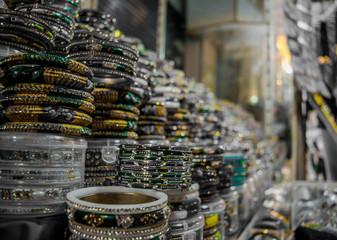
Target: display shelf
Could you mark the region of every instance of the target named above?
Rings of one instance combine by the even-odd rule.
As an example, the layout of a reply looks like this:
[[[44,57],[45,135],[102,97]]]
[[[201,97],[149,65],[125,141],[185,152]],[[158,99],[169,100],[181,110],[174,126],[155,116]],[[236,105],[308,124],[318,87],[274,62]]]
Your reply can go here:
[[[327,131],[335,142],[337,145],[337,125],[335,120],[335,116],[333,115],[334,109],[333,110],[322,96],[318,94],[313,94],[315,95],[310,95],[308,99],[309,103],[312,107],[317,113],[319,117],[319,118],[322,122],[327,130]]]

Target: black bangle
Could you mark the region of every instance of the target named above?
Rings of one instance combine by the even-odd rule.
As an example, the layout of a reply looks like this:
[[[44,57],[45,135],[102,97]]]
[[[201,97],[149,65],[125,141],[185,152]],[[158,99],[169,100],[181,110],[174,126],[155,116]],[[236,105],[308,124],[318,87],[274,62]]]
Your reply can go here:
[[[0,45],[5,46],[9,46],[16,49],[20,50],[22,53],[22,51],[26,52],[37,53],[41,53],[41,51],[39,51],[32,47],[25,45],[27,44],[23,44],[12,42],[7,41],[3,40],[0,40]]]

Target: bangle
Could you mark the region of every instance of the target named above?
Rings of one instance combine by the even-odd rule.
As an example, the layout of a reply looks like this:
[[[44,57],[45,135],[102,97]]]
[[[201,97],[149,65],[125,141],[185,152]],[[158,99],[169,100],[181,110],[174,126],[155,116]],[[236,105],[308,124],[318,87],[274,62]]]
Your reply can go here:
[[[134,81],[134,75],[117,70],[104,68],[95,67],[91,67],[91,69],[96,77],[111,78],[117,78],[122,80],[123,81]]]
[[[92,103],[77,99],[67,98],[66,97],[52,96],[45,94],[18,94],[14,95],[4,96],[0,101],[0,102],[3,106],[16,105],[21,105],[19,104],[28,105],[53,105],[66,106],[70,107],[87,112],[87,113],[91,113],[95,110],[95,106]]]
[[[124,44],[121,44],[117,42],[111,42],[92,40],[87,40],[85,41],[80,41],[69,44],[68,48],[70,52],[92,51],[106,52],[111,54],[111,55],[115,54],[116,55],[124,56],[128,58],[133,60],[138,61],[139,56],[138,51],[137,51],[132,48],[131,48]]]
[[[120,159],[119,157],[119,164],[122,164],[128,166],[139,166],[150,167],[154,166],[161,167],[187,167],[191,166],[187,163],[186,162],[172,161],[166,160],[168,161],[163,160],[159,161],[147,160],[135,160],[131,158],[127,159]]]
[[[94,103],[97,109],[102,109],[113,110],[111,109],[126,111],[131,112],[137,115],[139,115],[139,109],[136,107],[131,105],[123,104],[117,104],[106,102],[95,101]]]
[[[179,130],[186,131],[190,129],[190,126],[186,124],[180,123],[182,124],[173,124],[169,122],[168,122],[166,123],[165,124],[165,131],[175,131]]]
[[[54,204],[36,205],[38,206],[31,205],[24,207],[21,205],[19,208],[17,205],[5,207],[1,207],[0,210],[0,214],[9,215],[22,215],[20,216],[25,215],[27,216],[32,215],[39,215],[54,214],[52,215],[60,214],[64,214],[66,209],[66,205],[67,204],[64,203],[60,204]]]
[[[35,41],[36,35],[33,41],[31,40],[33,39],[29,39],[29,35],[23,36],[25,37],[20,36],[16,33],[14,29],[11,30],[5,32],[7,33],[2,33],[2,31],[1,30],[0,36],[1,40],[5,42],[9,42],[13,43],[20,44],[24,45],[28,47],[34,48],[36,50],[33,52],[37,52],[41,53],[44,49],[48,49],[47,47],[43,45],[43,43]]]
[[[191,171],[189,166],[181,166],[177,167],[173,166],[168,166],[164,167],[144,165],[120,165],[119,168],[120,171],[154,171],[166,173],[172,173],[170,172],[179,173]]]
[[[146,145],[134,144],[122,144],[121,146],[120,144],[120,149],[125,150],[147,150],[159,152],[162,152],[161,155],[190,155],[190,148],[188,147],[181,146],[161,145],[150,146]]]
[[[185,183],[177,184],[176,183],[172,184],[167,184],[149,183],[131,182],[126,181],[121,182],[121,181],[118,183],[120,186],[124,186],[130,188],[144,189],[163,190],[180,189],[184,190],[188,188],[189,187],[189,183]]]
[[[38,132],[44,133],[46,132],[51,133],[55,133],[65,135],[76,135],[74,136],[90,135],[91,131],[87,128],[76,125],[63,124],[53,123],[29,122],[8,122],[1,125],[0,126],[0,131],[21,132]]]
[[[67,194],[67,203],[69,208],[78,210],[87,211],[100,214],[121,214],[119,215],[129,214],[146,213],[152,211],[156,211],[165,208],[167,205],[167,195],[163,193],[154,191],[147,191],[139,189],[131,189],[120,187],[103,187],[99,188],[94,188],[78,189]]]
[[[132,121],[118,120],[109,120],[98,118],[94,118],[92,123],[92,127],[95,129],[106,130],[115,130],[119,131],[136,130],[137,128],[137,127],[136,123]]]
[[[38,66],[34,67],[26,67],[20,66],[18,67],[14,67],[8,71],[1,73],[0,78],[0,83],[6,87],[11,84],[22,83],[27,83],[29,84],[34,83],[38,83],[52,85],[58,85],[83,90],[90,93],[93,91],[94,87],[91,81],[84,77],[51,68]]]
[[[179,138],[181,137],[185,137],[189,136],[189,131],[181,130],[178,130],[174,131],[166,131],[166,137],[171,138],[175,138],[175,137]]]
[[[144,105],[140,110],[141,114],[144,115],[162,116],[165,117],[167,116],[167,111],[165,107],[166,106],[158,105]]]
[[[138,125],[137,135],[163,135],[165,134],[164,127],[163,125],[158,125],[151,124],[147,125]]]
[[[138,135],[138,140],[142,141],[143,144],[158,144],[158,141],[160,145],[160,141],[165,141],[166,137],[163,135],[140,135],[139,137]]]
[[[0,39],[0,45],[9,46],[13,48],[18,49],[22,51],[36,53],[36,54],[41,53],[41,52],[32,47],[28,46],[27,45],[14,42],[11,42],[3,40]]]
[[[127,91],[130,89],[130,85],[134,82],[133,81],[132,79],[118,78],[112,78],[104,77],[106,78],[101,77],[99,78],[95,78],[94,77],[93,82],[96,88],[107,88],[117,90],[122,90]]]
[[[69,224],[71,231],[75,230],[79,233],[93,234],[101,236],[105,236],[110,237],[114,235],[119,236],[124,236],[131,240],[134,236],[138,240],[139,236],[142,236],[142,239],[146,239],[146,236],[150,234],[154,235],[160,233],[168,228],[168,223],[166,222],[161,223],[152,225],[152,224],[146,227],[135,228],[123,229],[108,229],[91,227],[82,225],[77,223],[70,218],[69,220]]]
[[[94,116],[99,116],[110,117],[115,119],[119,119],[128,120],[138,121],[138,115],[135,114],[130,112],[118,110],[95,110],[93,113]]]
[[[9,56],[1,60],[0,65],[3,70],[9,70],[9,68],[15,65],[22,64],[40,64],[43,66],[55,67],[63,69],[67,69],[75,72],[81,75],[87,76],[90,79],[92,79],[93,75],[92,71],[86,66],[78,62],[65,58],[53,55],[47,54],[22,53],[24,54],[18,54]]]
[[[1,94],[5,96],[13,94],[45,94],[54,95],[72,98],[83,100],[92,103],[94,102],[94,96],[89,93],[85,91],[68,88],[61,87],[54,85],[49,84],[27,83],[20,83],[18,84],[9,86],[0,91]]]
[[[86,177],[85,180],[85,187],[89,187],[104,186],[116,186],[116,179],[113,178],[113,176],[110,176],[106,177]]]
[[[179,112],[175,112],[177,113],[169,114],[167,116],[168,120],[177,120],[188,121],[191,117],[190,113]]]
[[[142,161],[152,161],[156,162],[161,161],[174,161],[178,163],[181,162],[185,162],[191,165],[190,159],[189,157],[181,156],[176,156],[170,155],[166,156],[162,155],[151,155],[151,152],[150,154],[138,155],[134,155],[122,154],[124,153],[120,151],[118,157],[122,160]]]
[[[86,127],[92,122],[92,118],[88,115],[84,113],[79,112],[60,107],[52,106],[45,107],[37,105],[13,105],[8,107],[5,111],[5,116],[12,122],[45,122],[64,123],[78,125]]]
[[[167,119],[165,115],[165,117],[158,116],[154,116],[144,115],[143,114],[139,116],[139,119],[143,121],[153,121],[158,122],[158,121],[162,122],[166,122]]]
[[[139,98],[134,95],[133,93],[129,92],[121,92],[121,93],[116,90],[114,90],[106,88],[95,88],[93,94],[95,98],[95,100],[102,101],[108,101],[111,103],[115,103],[117,102],[127,104],[135,105],[140,103],[140,102]]]
[[[67,193],[80,186],[80,182],[78,182],[71,187],[67,186],[59,187],[35,187],[37,188],[31,187],[17,187],[13,188],[9,187],[4,187],[0,188],[0,202],[6,203],[9,201],[26,202],[24,203],[32,202],[38,200],[43,200],[45,203],[50,202],[56,202],[60,203],[61,201],[64,202]]]
[[[137,66],[137,61],[131,59],[123,56],[118,55],[114,55],[110,53],[104,52],[100,52],[89,50],[91,51],[85,51],[69,53],[66,58],[70,58],[76,61],[84,62],[85,61],[98,61],[117,62],[122,62],[133,67]]]
[[[90,134],[94,137],[112,138],[116,138],[131,139],[136,139],[138,135],[137,134],[136,132],[130,131],[124,131],[120,132],[108,131],[96,130],[92,130],[92,134]]]
[[[139,171],[132,171],[134,172],[128,171],[119,171],[117,172],[119,176],[125,176],[141,178],[186,178],[191,177],[191,174],[189,173],[165,173],[157,172]]]

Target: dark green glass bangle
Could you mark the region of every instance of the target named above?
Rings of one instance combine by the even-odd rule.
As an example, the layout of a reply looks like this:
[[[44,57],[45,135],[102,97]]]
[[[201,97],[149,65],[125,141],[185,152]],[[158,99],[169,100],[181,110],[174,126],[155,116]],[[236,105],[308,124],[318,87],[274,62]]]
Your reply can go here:
[[[131,112],[137,114],[135,115],[139,115],[139,109],[136,107],[131,105],[123,104],[117,104],[106,102],[95,101],[94,103],[97,109],[102,109],[111,110],[113,109],[117,110],[121,110]]]
[[[40,66],[31,67],[23,66],[16,66],[5,71],[0,73],[0,82],[3,86],[8,87],[6,86],[21,83],[38,83],[63,86],[83,90],[90,93],[93,91],[94,87],[91,81],[85,77],[63,71],[53,68],[46,67]]]
[[[25,53],[23,54],[18,54],[9,56],[1,60],[0,66],[3,70],[7,70],[11,67],[15,65],[22,64],[38,64],[43,66],[56,67],[69,70],[88,77],[90,79],[92,79],[93,75],[92,71],[85,65],[75,61],[65,58],[53,55],[47,54],[39,54]]]

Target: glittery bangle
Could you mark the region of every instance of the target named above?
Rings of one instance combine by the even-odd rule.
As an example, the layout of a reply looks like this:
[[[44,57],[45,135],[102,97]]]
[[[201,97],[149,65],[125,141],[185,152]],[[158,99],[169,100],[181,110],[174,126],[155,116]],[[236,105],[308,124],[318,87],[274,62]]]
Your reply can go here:
[[[5,202],[7,203],[11,201],[24,202],[33,202],[39,200],[43,200],[45,203],[50,202],[64,202],[66,198],[66,194],[74,189],[78,188],[80,186],[80,182],[78,182],[71,187],[67,186],[57,187],[35,187],[37,188],[31,187],[17,187],[13,188],[9,187],[0,187],[0,202],[4,203]]]
[[[66,106],[70,107],[87,112],[87,113],[91,113],[95,110],[95,106],[92,103],[77,99],[68,98],[64,97],[52,96],[45,94],[18,94],[14,95],[4,96],[0,101],[0,102],[3,106],[16,105],[53,105]]]
[[[37,54],[42,52],[36,49],[32,47],[28,46],[24,44],[14,42],[10,42],[5,40],[1,40],[0,38],[0,45],[9,46],[13,48],[18,49],[22,51],[35,53]]]
[[[135,77],[134,76],[133,74],[126,73],[121,71],[112,69],[96,67],[91,67],[91,69],[96,77],[117,78],[128,80],[133,82]]]
[[[188,162],[172,161],[166,160],[168,161],[162,160],[155,161],[153,160],[144,160],[136,159],[138,160],[132,159],[123,159],[119,158],[118,163],[119,161],[119,164],[127,166],[140,166],[149,167],[156,166],[160,168],[161,167],[190,167],[190,165]]]
[[[106,52],[88,51],[83,51],[79,52],[76,52],[68,54],[67,57],[79,62],[96,61],[109,61],[113,62],[117,61],[120,62],[124,62],[129,65],[133,67],[136,66],[137,62],[136,60],[132,60],[129,58],[123,56],[115,55]]]
[[[131,182],[125,181],[122,182],[122,181],[118,183],[121,186],[125,186],[130,188],[145,189],[162,190],[181,189],[186,189],[189,187],[189,183],[175,184],[163,184],[153,183],[155,184],[147,183]]]
[[[168,173],[172,172],[179,173],[186,172],[190,171],[190,166],[186,167],[178,166],[180,167],[168,166],[164,167],[152,166],[126,165],[120,165],[120,170],[123,171],[155,171],[159,172]]]
[[[138,129],[137,131],[138,135],[164,135],[165,133],[164,126],[162,125],[146,124],[148,125],[138,125]]]
[[[157,163],[158,163],[161,161],[173,161],[179,163],[187,162],[189,165],[193,165],[192,164],[189,157],[178,155],[177,156],[171,155],[166,155],[168,156],[162,155],[158,155],[150,153],[148,154],[131,154],[133,155],[126,154],[122,153],[124,152],[119,151],[118,158],[121,160],[143,161],[153,161]]]
[[[182,146],[162,145],[157,145],[153,146],[137,144],[121,144],[120,147],[121,150],[148,150],[162,152],[161,155],[178,155],[180,152],[180,155],[186,155],[191,153],[189,147]]]
[[[113,78],[101,77],[99,78],[95,78],[93,79],[93,83],[96,88],[106,88],[115,90],[126,91],[130,91],[130,87],[133,83],[133,81],[132,79],[120,78]]]
[[[94,102],[94,96],[89,93],[85,91],[77,90],[69,88],[60,87],[55,85],[48,84],[28,83],[20,83],[15,85],[9,86],[0,91],[2,95],[7,96],[5,95],[18,94],[45,94],[61,96],[65,97],[74,98],[86,101],[92,103]]]
[[[92,127],[95,129],[106,130],[115,130],[120,131],[135,130],[137,129],[137,125],[133,121],[117,120],[107,120],[98,118],[94,118],[92,123]]]
[[[46,132],[51,133],[55,133],[65,135],[76,135],[74,136],[90,135],[91,131],[87,128],[76,125],[63,124],[53,123],[28,122],[27,122],[8,122],[0,126],[0,131],[21,132],[39,132],[44,133]]]
[[[110,131],[96,130],[92,130],[92,131],[91,135],[94,137],[114,138],[131,139],[136,139],[138,135],[137,134],[136,132],[130,131],[126,131],[118,132]]]
[[[119,176],[125,176],[141,178],[181,178],[187,178],[191,177],[191,174],[189,173],[163,173],[157,172],[139,171],[119,171],[117,172]]]
[[[90,93],[93,91],[94,87],[91,81],[86,78],[81,76],[56,69],[47,67],[38,66],[32,67],[18,66],[10,69],[4,72],[1,72],[0,79],[0,83],[5,87],[10,84],[21,83],[38,83],[55,85],[66,86],[64,87],[74,88],[86,91]]]
[[[54,106],[50,106],[46,107],[37,105],[13,105],[8,107],[5,111],[5,116],[12,122],[45,122],[64,123],[78,125],[85,127],[92,123],[92,118],[87,114],[76,111]]]
[[[71,43],[68,47],[69,51],[72,52],[89,51],[94,50],[100,52],[100,51],[122,56],[124,56],[137,61],[139,57],[139,55],[137,51],[131,48],[124,44],[121,44],[117,42],[108,42],[92,40],[88,40],[84,41],[80,41]]]
[[[121,71],[119,72],[124,72],[131,75],[135,75],[135,65],[131,64],[126,63],[128,62],[124,62],[117,60],[114,59],[110,61],[83,61],[83,65],[84,64],[92,68],[96,67],[99,68]]]
[[[95,110],[93,113],[94,116],[98,116],[109,117],[116,119],[130,120],[137,121],[138,121],[138,115],[135,114],[130,112],[118,110]]]
[[[93,94],[95,98],[95,100],[100,101],[109,101],[110,103],[114,103],[118,102],[132,105],[139,104],[140,102],[139,98],[134,95],[133,93],[127,92],[119,92],[119,91],[107,88],[95,88],[93,92]]]
[[[106,102],[95,101],[94,103],[97,109],[105,109],[110,110],[114,109],[117,110],[121,110],[131,112],[137,115],[139,115],[139,109],[136,107],[131,105],[123,104],[117,104]]]
[[[114,235],[119,236],[124,236],[131,240],[133,236],[138,240],[139,236],[142,236],[145,240],[147,235],[153,235],[163,232],[161,231],[166,231],[168,227],[168,223],[167,222],[156,224],[150,224],[149,226],[141,228],[116,229],[107,229],[91,227],[86,226],[75,222],[71,219],[69,219],[69,224],[70,228],[77,231],[82,233],[93,234],[101,236],[105,235],[110,237]]]
[[[67,69],[75,72],[81,75],[86,75],[90,80],[93,76],[92,71],[86,66],[78,62],[65,58],[48,54],[39,54],[26,53],[22,54],[18,54],[9,56],[1,60],[0,65],[3,70],[7,70],[14,65],[23,64],[40,64],[46,66],[53,67],[57,67],[63,69]]]
[[[165,106],[157,105],[145,105],[140,109],[140,113],[143,115],[163,116],[166,117],[167,115],[167,111]]]
[[[142,145],[134,145],[136,146],[130,145],[122,145],[120,146],[119,155],[121,156],[125,156],[132,157],[130,156],[143,157],[162,157],[160,156],[173,157],[182,158],[187,161],[188,159],[188,162],[191,158],[190,152],[177,150],[173,148],[167,149],[156,148],[156,147],[151,148],[150,146]]]
[[[167,206],[163,208],[155,211],[143,213],[135,214],[129,214],[127,220],[123,215],[91,213],[91,212],[80,210],[73,210],[67,215],[76,223],[96,228],[124,229],[144,227],[148,226],[154,223],[161,223],[166,222],[170,214],[170,208]]]
[[[37,50],[35,51],[41,52],[45,49],[41,43],[37,43],[35,40],[34,42],[30,40],[27,36],[24,37],[18,36],[14,33],[9,33],[11,32],[5,33],[6,34],[0,32],[0,39],[3,41],[5,41],[13,43],[22,44],[32,48],[34,48]]]

